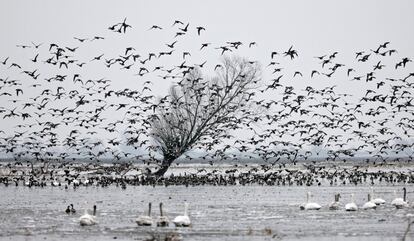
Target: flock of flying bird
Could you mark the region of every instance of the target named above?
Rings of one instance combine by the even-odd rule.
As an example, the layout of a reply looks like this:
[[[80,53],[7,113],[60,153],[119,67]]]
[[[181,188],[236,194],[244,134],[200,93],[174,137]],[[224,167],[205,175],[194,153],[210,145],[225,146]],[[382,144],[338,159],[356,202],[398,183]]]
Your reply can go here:
[[[125,20],[108,27],[108,36],[97,35],[84,38],[77,37],[65,44],[51,43],[36,43],[17,45],[25,53],[34,57],[22,62],[16,62],[13,56],[0,56],[0,119],[5,123],[1,125],[14,127],[0,130],[0,153],[16,160],[59,160],[64,162],[77,159],[96,161],[107,159],[122,160],[159,161],[151,140],[151,125],[150,118],[158,108],[168,106],[168,95],[158,99],[152,89],[156,80],[178,85],[194,68],[203,69],[210,67],[215,70],[222,68],[222,64],[211,64],[209,60],[193,65],[191,51],[179,48],[181,38],[194,38],[199,42],[206,33],[206,28],[177,20],[169,28],[175,30],[173,41],[166,43],[164,49],[150,52],[137,52],[138,47],[130,46],[114,57],[104,52],[88,57],[77,53],[98,41],[104,41],[110,36],[130,33],[134,28]],[[414,104],[413,100],[414,72],[407,73],[412,61],[409,57],[397,57],[397,50],[390,48],[391,43],[386,42],[373,49],[356,52],[353,63],[345,64],[338,60],[339,52],[314,57],[320,66],[309,73],[297,70],[290,73],[279,62],[296,60],[300,53],[292,46],[282,51],[269,51],[270,63],[262,70],[271,78],[261,79],[261,86],[252,92],[250,102],[263,112],[259,114],[248,108],[241,110],[246,114],[251,114],[251,118],[240,123],[249,134],[233,137],[229,134],[221,146],[214,148],[214,143],[200,142],[197,148],[207,151],[199,158],[207,160],[259,159],[271,164],[321,159],[338,161],[364,155],[375,162],[384,162],[388,160],[409,161],[413,156]],[[362,96],[338,92],[336,85],[318,89],[309,85],[303,89],[294,88],[290,83],[306,80],[331,82],[334,78],[365,83],[366,91]],[[88,66],[135,74],[138,81],[123,89],[113,80],[101,76],[89,78]],[[235,52],[242,48],[258,48],[256,41],[246,44],[239,41],[230,41],[220,45],[202,41],[198,52],[217,51],[218,57]],[[179,65],[160,66],[159,62],[165,59],[182,59]],[[163,31],[167,28],[154,25],[145,30],[147,34],[157,31]],[[392,68],[392,76],[384,77],[386,67]],[[186,159],[197,158],[189,154],[185,154]],[[249,61],[252,65],[257,61]]]

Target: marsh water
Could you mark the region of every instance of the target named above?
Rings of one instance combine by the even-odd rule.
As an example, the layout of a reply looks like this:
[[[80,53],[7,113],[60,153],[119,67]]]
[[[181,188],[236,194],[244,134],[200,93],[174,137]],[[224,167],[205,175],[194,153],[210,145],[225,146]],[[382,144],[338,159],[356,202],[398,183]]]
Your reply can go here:
[[[177,186],[129,186],[125,189],[115,186],[103,187],[90,187],[68,188],[48,186],[43,188],[18,186],[0,187],[0,240],[145,240],[156,234],[161,235],[174,232],[184,240],[363,240],[401,240],[407,227],[407,215],[414,214],[414,208],[396,210],[390,203],[395,196],[394,189],[400,197],[402,186],[380,185],[375,186],[375,195],[386,200],[387,204],[379,207],[375,210],[361,210],[354,212],[347,212],[343,210],[331,211],[327,206],[332,202],[335,193],[340,193],[342,205],[349,202],[351,193],[355,193],[355,201],[359,206],[366,202],[367,194],[370,190],[370,186],[314,186],[310,187],[294,186],[197,186],[193,187]],[[153,216],[159,216],[158,203],[163,201],[166,213],[171,221],[175,216],[183,213],[183,203],[188,201],[192,227],[188,228],[175,228],[171,223],[169,227],[138,227],[134,221],[136,217],[146,211],[148,202],[153,202]],[[95,226],[83,227],[79,226],[79,218],[83,213],[85,208],[91,208],[94,203],[98,208],[97,218],[99,223]],[[324,206],[318,211],[301,211],[298,206],[304,202],[308,191],[312,192],[312,200]],[[72,215],[65,214],[65,208],[72,202],[78,213]],[[408,199],[414,198],[413,188],[408,187]],[[409,231],[407,241],[414,237],[414,231]]]

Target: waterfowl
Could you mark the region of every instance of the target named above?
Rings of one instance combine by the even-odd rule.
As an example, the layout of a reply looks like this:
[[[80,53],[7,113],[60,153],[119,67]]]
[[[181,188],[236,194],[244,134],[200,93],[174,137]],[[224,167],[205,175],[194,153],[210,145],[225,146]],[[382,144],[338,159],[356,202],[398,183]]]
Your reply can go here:
[[[161,202],[159,206],[160,208],[160,215],[157,221],[157,226],[160,227],[164,227],[169,225],[169,221],[168,217],[164,216],[162,206],[163,208],[163,203]]]
[[[90,215],[86,209],[84,215],[81,216],[79,220],[80,220],[80,225],[83,226],[88,226],[95,225],[97,223],[96,218],[96,205],[94,205],[93,208],[93,215]]]
[[[318,210],[322,207],[320,205],[314,202],[309,202],[309,201],[311,194],[310,192],[307,192],[307,196],[306,203],[301,204],[300,207],[301,210]]]
[[[139,216],[136,220],[137,225],[140,226],[152,226],[153,222],[153,220],[151,216],[151,203],[150,201],[148,211],[148,215],[143,215]]]
[[[74,205],[72,204],[70,204],[70,212],[73,214],[77,213],[76,212],[75,208],[74,210]],[[96,209],[96,206],[93,208]],[[96,211],[95,209],[94,213]]]
[[[345,206],[345,210],[348,211],[357,211],[358,209],[358,208],[355,202],[354,201],[354,194],[351,194],[351,202],[346,204]]]
[[[329,205],[329,209],[332,210],[338,210],[340,206],[339,197],[340,199],[340,194],[338,193],[339,194],[335,194],[334,202],[333,202]]]
[[[404,208],[409,206],[407,201],[406,200],[406,189],[407,188],[403,187],[403,193],[404,191],[403,198],[396,198],[390,203],[393,205],[398,209]],[[396,192],[394,190],[394,192],[396,196]]]
[[[58,181],[54,180],[51,184],[52,186],[56,186],[55,187],[60,185],[60,183]]]
[[[384,199],[380,198],[374,198],[375,197],[374,195],[374,191],[373,187],[371,187],[371,191],[373,200],[371,201],[373,202],[377,205],[381,205],[386,203],[386,201]]]
[[[174,218],[173,223],[174,223],[176,227],[189,227],[191,224],[190,217],[189,219],[188,212],[188,203],[185,203],[184,206],[184,214],[182,215],[180,215]]]
[[[369,192],[368,196],[368,200],[362,207],[362,209],[376,209],[377,205],[371,200],[371,195]]]

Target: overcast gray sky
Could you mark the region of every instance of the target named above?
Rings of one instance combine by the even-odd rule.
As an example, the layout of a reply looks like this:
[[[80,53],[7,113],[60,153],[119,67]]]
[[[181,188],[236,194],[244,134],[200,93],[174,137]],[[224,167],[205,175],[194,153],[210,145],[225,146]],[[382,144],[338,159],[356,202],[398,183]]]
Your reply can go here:
[[[382,0],[352,1],[257,1],[182,1],[124,1],[116,4],[111,1],[58,1],[48,0],[40,2],[18,0],[20,1],[0,1],[0,22],[3,32],[1,42],[1,53],[11,53],[7,49],[19,42],[34,40],[40,41],[57,40],[66,41],[74,35],[87,35],[103,31],[105,27],[126,17],[134,28],[131,33],[143,41],[151,41],[150,37],[142,36],[142,31],[155,24],[166,27],[171,24],[171,19],[180,19],[196,25],[206,26],[210,31],[210,36],[215,39],[257,41],[262,45],[275,47],[295,44],[301,49],[312,49],[325,51],[329,49],[348,49],[352,50],[370,47],[374,44],[387,40],[392,42],[394,46],[402,51],[413,51],[412,43],[414,36],[412,29],[414,18],[412,11],[414,5],[413,1],[388,1]]]

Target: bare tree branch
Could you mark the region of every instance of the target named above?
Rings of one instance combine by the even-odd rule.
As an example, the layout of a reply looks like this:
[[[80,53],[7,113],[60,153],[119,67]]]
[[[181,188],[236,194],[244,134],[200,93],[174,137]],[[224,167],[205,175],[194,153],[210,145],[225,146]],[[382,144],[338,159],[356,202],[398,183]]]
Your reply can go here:
[[[210,141],[209,148],[211,148],[211,142],[217,144],[222,142],[221,138],[230,130],[240,128],[246,118],[250,118],[249,112],[244,109],[249,108],[248,102],[256,89],[261,77],[261,72],[258,65],[241,58],[236,57],[230,58],[226,56],[223,60],[223,67],[217,71],[217,76],[210,79],[204,78],[199,68],[191,68],[186,76],[176,85],[171,87],[167,102],[160,103],[157,107],[157,117],[151,120],[152,131],[151,135],[158,146],[160,153],[164,157],[161,168],[156,174],[163,175],[166,171],[171,163],[196,145],[204,145],[208,144],[205,140]]]

